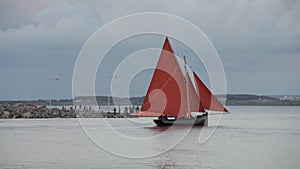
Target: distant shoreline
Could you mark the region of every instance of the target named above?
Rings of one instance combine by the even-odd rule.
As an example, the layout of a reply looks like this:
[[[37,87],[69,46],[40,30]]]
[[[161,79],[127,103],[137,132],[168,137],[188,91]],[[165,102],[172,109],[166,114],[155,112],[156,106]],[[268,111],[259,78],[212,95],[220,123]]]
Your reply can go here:
[[[143,102],[145,97],[119,98],[121,97],[110,97],[110,107],[114,107],[108,113],[105,109],[108,105],[108,96],[99,96],[95,97],[87,96],[82,96],[80,97],[75,97],[74,99],[70,99],[52,100],[50,109],[48,106],[50,101],[46,100],[34,100],[4,101],[0,101],[0,119],[23,118],[92,118],[132,118],[129,113],[134,113],[134,109],[138,111]],[[226,106],[300,106],[300,100],[297,96],[293,97],[289,96],[285,96],[281,98],[277,98],[268,96],[248,95],[244,94],[244,95],[238,94],[240,95],[226,95]],[[225,100],[224,94],[217,97],[221,102]]]
[[[300,98],[296,96],[288,96],[276,97],[260,95],[240,94],[227,94],[226,97],[226,101],[225,105],[228,106],[300,106]],[[79,96],[81,97],[76,97],[72,100],[73,99],[68,99],[52,100],[52,106],[61,106],[80,105],[85,106],[83,105],[90,106],[107,106],[108,98],[107,96],[98,96],[94,97],[88,96]],[[114,97],[110,97],[110,102],[112,107],[116,102],[115,106],[122,105],[141,105],[144,100],[144,96],[142,97],[134,97],[128,98]],[[39,99],[37,100],[6,100],[0,101],[0,104],[4,104],[8,103],[15,104],[19,103],[26,104],[30,104],[40,106],[49,104],[48,100]],[[219,95],[218,98],[224,101],[224,95]]]

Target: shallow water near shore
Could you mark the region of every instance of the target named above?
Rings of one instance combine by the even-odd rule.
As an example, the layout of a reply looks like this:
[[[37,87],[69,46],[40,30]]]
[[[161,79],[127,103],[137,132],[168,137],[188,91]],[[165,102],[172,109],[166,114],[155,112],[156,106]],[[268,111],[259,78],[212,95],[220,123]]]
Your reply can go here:
[[[241,168],[249,169],[258,168],[265,168],[280,169],[285,168],[296,169],[300,168],[300,107],[237,106],[227,107],[231,111],[231,115],[224,115],[216,130],[210,138],[201,145],[198,141],[201,130],[212,130],[215,126],[210,126],[206,128],[193,127],[185,138],[176,146],[163,154],[149,158],[135,159],[121,157],[104,150],[95,144],[87,135],[82,128],[78,119],[16,119],[0,120],[0,168],[201,168],[222,169],[226,168],[230,169]],[[130,137],[142,138],[155,136],[158,134],[165,132],[166,128],[159,128],[154,125],[151,118],[139,118],[132,121],[125,119],[108,119],[108,121],[115,130]],[[103,135],[110,135],[109,131],[102,127],[105,119],[84,119],[84,124],[90,124],[95,131],[93,134],[101,133]],[[151,145],[146,147],[142,152],[150,148],[154,152],[161,152],[164,147],[158,138]],[[111,140],[111,144],[122,144],[122,140]],[[171,130],[177,132],[183,131],[180,128]],[[214,120],[212,116],[209,122]],[[139,122],[138,125],[134,121]]]

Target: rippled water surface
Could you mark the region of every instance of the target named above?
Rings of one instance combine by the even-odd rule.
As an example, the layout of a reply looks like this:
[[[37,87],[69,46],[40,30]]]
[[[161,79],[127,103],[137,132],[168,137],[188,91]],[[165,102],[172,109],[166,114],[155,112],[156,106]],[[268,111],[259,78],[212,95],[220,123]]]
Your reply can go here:
[[[282,169],[283,168],[296,169],[300,168],[300,107],[275,107],[235,106],[228,109],[233,113],[222,117],[220,124],[216,127],[219,116],[210,116],[209,122],[210,126],[205,128],[194,127],[190,130],[183,128],[156,128],[151,118],[127,119],[32,119],[0,120],[0,168],[207,168],[229,169],[243,168],[247,169],[262,168]],[[133,153],[153,153],[161,154],[150,158],[126,158],[117,152],[121,149]],[[127,142],[125,138],[144,139],[153,139],[141,149],[137,143]],[[101,148],[101,141],[109,139],[109,147],[105,149]],[[122,135],[125,139],[110,139],[114,132]],[[173,146],[177,136],[184,136],[187,134],[179,144]],[[207,136],[216,129],[212,136]],[[167,147],[173,147],[168,151]],[[109,131],[107,125],[111,127]]]

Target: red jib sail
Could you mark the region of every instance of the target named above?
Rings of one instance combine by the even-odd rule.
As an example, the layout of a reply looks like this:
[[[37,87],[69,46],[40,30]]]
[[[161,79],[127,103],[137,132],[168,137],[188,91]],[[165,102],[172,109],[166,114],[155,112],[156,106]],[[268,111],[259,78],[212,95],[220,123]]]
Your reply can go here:
[[[194,71],[193,74],[197,85],[198,93],[200,97],[200,101],[204,108],[208,110],[218,111],[227,112],[229,111],[217,100],[217,99],[210,91],[200,79],[195,73]]]
[[[179,117],[185,116],[187,111],[186,98],[185,80],[182,72],[180,68],[169,41],[166,37],[161,54],[156,67],[149,87],[145,98],[141,110],[155,113],[159,113],[172,116]]]

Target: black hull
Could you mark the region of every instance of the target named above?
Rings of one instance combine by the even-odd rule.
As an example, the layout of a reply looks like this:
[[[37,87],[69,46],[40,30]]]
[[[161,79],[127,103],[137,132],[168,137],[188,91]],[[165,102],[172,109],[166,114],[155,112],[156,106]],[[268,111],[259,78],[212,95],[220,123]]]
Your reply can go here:
[[[156,125],[159,126],[164,126],[181,125],[186,125],[203,126],[207,126],[208,122],[208,115],[206,114],[202,115],[198,115],[197,117],[193,118],[181,118],[174,120],[176,119],[169,119],[166,117],[162,117],[153,120]]]

